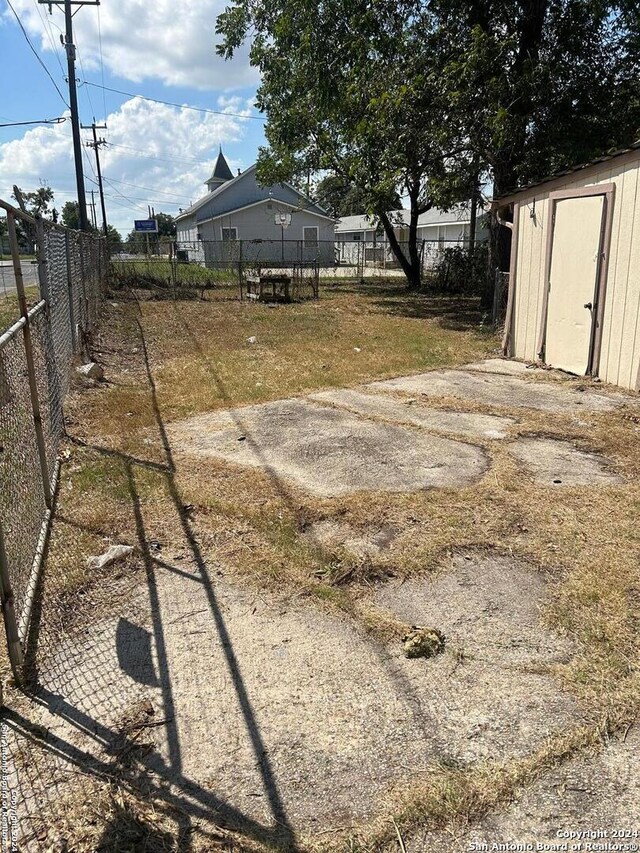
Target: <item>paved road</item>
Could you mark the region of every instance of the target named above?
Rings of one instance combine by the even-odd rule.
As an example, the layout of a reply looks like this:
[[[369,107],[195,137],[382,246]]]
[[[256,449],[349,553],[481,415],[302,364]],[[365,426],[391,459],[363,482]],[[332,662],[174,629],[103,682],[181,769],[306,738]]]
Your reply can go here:
[[[0,261],[0,298],[15,293],[15,280],[12,263],[4,261]],[[37,264],[30,261],[22,261],[22,267],[23,279],[26,287],[34,285],[38,283],[37,274]]]

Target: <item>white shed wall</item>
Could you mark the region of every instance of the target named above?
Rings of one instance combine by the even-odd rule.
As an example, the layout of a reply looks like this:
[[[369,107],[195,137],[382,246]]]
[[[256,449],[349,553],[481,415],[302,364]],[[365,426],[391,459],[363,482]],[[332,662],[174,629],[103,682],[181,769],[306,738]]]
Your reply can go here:
[[[511,343],[512,355],[532,361],[537,358],[536,347],[542,319],[546,243],[550,192],[614,183],[613,215],[598,375],[604,381],[634,390],[639,390],[640,369],[640,154],[631,162],[606,161],[600,169],[587,175],[570,175],[560,184],[554,181],[550,188],[539,187],[539,192],[525,193],[519,198],[518,239],[515,273],[514,308]]]

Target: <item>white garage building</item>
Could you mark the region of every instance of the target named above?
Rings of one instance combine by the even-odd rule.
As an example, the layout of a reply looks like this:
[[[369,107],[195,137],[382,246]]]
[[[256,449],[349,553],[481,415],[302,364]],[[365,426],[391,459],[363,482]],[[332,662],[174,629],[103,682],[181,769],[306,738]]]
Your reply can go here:
[[[630,148],[609,155],[493,201],[493,208],[503,220],[512,209],[512,231],[509,295],[504,342],[505,354],[532,361],[538,360],[580,376],[589,374],[628,389],[640,390],[640,141]]]

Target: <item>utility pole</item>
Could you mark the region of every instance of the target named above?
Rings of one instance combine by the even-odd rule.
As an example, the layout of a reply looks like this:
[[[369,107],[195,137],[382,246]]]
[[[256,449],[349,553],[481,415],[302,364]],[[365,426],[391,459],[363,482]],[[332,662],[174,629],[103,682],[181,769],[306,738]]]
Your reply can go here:
[[[102,179],[101,169],[99,155],[99,147],[107,144],[104,138],[98,139],[96,131],[99,129],[107,129],[106,125],[96,125],[95,120],[90,126],[81,125],[82,129],[91,129],[93,133],[93,142],[87,142],[87,146],[93,148],[95,152],[99,192],[100,198],[103,221],[103,230],[106,238],[108,235],[108,229]]]
[[[66,49],[68,72],[68,81],[74,154],[80,226],[80,230],[87,231],[88,227],[87,209],[82,162],[82,149],[81,145],[75,70],[75,62],[76,52],[73,40],[72,6],[99,5],[100,0],[47,0],[38,0],[39,4],[48,5],[50,14],[54,5],[63,7],[65,16],[65,36],[60,38]]]
[[[91,201],[90,205],[92,213],[91,216],[92,225],[97,228],[96,216],[95,201],[94,195],[95,195],[94,190],[91,190]]]

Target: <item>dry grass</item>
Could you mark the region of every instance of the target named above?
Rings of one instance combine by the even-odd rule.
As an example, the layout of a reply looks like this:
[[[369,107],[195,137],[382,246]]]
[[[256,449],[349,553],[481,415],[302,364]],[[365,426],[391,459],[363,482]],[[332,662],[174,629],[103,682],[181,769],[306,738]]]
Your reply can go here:
[[[346,286],[325,293],[318,302],[274,308],[237,303],[227,291],[208,303],[113,302],[96,345],[110,384],[76,393],[68,406],[71,459],[63,468],[59,513],[53,536],[47,580],[47,597],[69,600],[89,583],[83,557],[98,552],[105,540],[134,541],[135,531],[130,478],[133,469],[149,535],[168,547],[179,528],[174,495],[193,507],[191,518],[204,554],[252,583],[287,590],[348,614],[382,639],[397,635],[403,627],[371,604],[369,591],[381,578],[437,571],[445,553],[462,548],[490,548],[526,559],[547,571],[551,602],[544,615],[550,626],[573,637],[579,653],[558,674],[599,723],[567,733],[535,754],[503,766],[479,766],[472,769],[435,768],[428,780],[388,795],[402,833],[419,824],[436,828],[478,818],[550,767],[597,742],[604,720],[608,729],[629,721],[637,715],[637,666],[640,643],[640,534],[636,525],[640,506],[640,431],[634,408],[575,418],[520,410],[504,411],[516,420],[510,434],[543,434],[568,439],[610,457],[626,479],[622,487],[552,489],[536,487],[508,453],[505,442],[476,441],[492,455],[492,467],[477,485],[463,489],[391,495],[381,492],[320,501],[263,473],[217,462],[168,458],[161,425],[193,414],[477,360],[495,348],[497,342],[468,303],[461,307],[424,297],[410,297],[388,284],[359,292]],[[397,532],[393,550],[374,560],[324,548],[302,533],[320,519],[334,519],[366,533],[373,519]],[[362,830],[309,839],[308,849],[378,851],[393,849],[395,829],[387,814]],[[105,784],[95,787],[95,806],[103,823],[145,821],[139,793]],[[156,850],[177,849],[174,816],[166,814]],[[223,835],[201,849],[254,849]],[[458,410],[490,411],[486,406],[455,403]],[[441,400],[429,404],[445,407],[453,401]],[[176,460],[174,476],[164,467]]]
[[[0,294],[0,334],[16,322],[20,317],[20,312],[18,300],[16,294],[8,295],[4,295]],[[27,300],[28,307],[32,307],[38,300],[39,296],[39,290],[37,286],[30,286],[25,288],[25,293]]]

